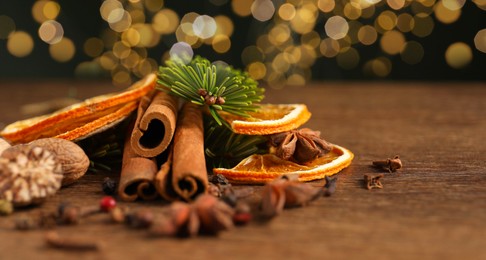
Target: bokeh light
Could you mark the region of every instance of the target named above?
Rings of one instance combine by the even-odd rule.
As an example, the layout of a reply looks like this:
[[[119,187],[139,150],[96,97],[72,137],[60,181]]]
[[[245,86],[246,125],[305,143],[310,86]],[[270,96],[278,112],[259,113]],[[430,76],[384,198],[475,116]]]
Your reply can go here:
[[[13,19],[5,15],[0,15],[0,39],[7,39],[10,33],[12,33],[14,30],[15,32],[16,27],[15,23]]]
[[[458,42],[450,45],[447,49],[445,54],[445,58],[448,65],[454,68],[459,69],[466,67],[472,60],[472,51],[471,49],[466,43],[462,42]]]
[[[275,12],[275,7],[272,1],[268,0],[256,0],[252,3],[251,8],[251,12],[254,18],[257,20],[262,22],[270,20],[273,16]]]
[[[42,41],[43,41],[49,44],[53,44],[58,43],[62,39],[64,35],[64,31],[62,25],[58,22],[53,20],[50,20],[43,22],[41,26],[39,27],[38,34]]]
[[[21,58],[22,57],[28,56],[32,51],[34,46],[34,42],[32,38],[27,32],[21,31],[15,31],[10,34],[7,43],[7,49],[11,55]]]
[[[474,38],[474,41],[476,49],[484,53],[486,53],[486,29],[481,29],[483,30],[478,31]]]
[[[349,28],[349,26],[347,22],[343,17],[339,16],[334,16],[330,18],[326,21],[325,27],[325,31],[328,36],[333,39],[337,40],[345,37],[348,32]]]
[[[76,50],[73,41],[65,37],[58,42],[49,46],[49,52],[52,58],[57,61],[60,62],[66,62],[72,59],[74,56]]]

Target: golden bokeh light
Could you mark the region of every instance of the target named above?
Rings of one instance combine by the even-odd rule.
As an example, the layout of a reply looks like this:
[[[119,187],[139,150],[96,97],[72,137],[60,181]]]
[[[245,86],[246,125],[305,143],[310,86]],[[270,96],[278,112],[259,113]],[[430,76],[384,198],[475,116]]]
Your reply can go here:
[[[359,64],[360,56],[357,50],[351,47],[350,47],[343,50],[336,56],[336,60],[339,66],[344,69],[348,69],[349,70],[354,68]]]
[[[477,6],[479,8],[486,11],[486,0],[472,0],[472,2],[474,2]]]
[[[385,77],[389,75],[392,69],[392,64],[390,60],[384,57],[380,57],[376,59],[374,59],[371,63],[371,67],[372,71],[376,76],[381,77]]]
[[[295,7],[293,4],[287,3],[285,3],[281,5],[278,11],[278,14],[280,18],[286,21],[290,21],[291,20],[295,17],[296,11]]]
[[[337,40],[345,37],[348,32],[349,28],[349,26],[347,22],[343,17],[339,16],[333,16],[326,21],[325,26],[325,31],[328,36],[333,39]]]
[[[248,16],[251,14],[251,10],[252,2],[254,1],[240,0],[232,0],[232,2],[231,3],[233,12],[238,15],[243,17]]]
[[[306,80],[303,75],[298,74],[294,73],[295,74],[291,74],[287,79],[287,85],[292,86],[303,86],[306,84]]]
[[[98,38],[94,37],[93,37],[86,40],[83,46],[83,51],[90,57],[94,57],[92,58],[98,57],[103,53],[104,45],[102,40]]]
[[[220,35],[221,34],[229,37],[232,36],[234,30],[234,26],[233,21],[227,16],[223,15],[219,15],[215,17],[214,18],[214,19],[217,25],[216,35]]]
[[[436,19],[445,24],[448,24],[453,23],[458,20],[461,14],[461,9],[454,9],[452,10],[448,8],[443,4],[445,2],[441,1],[435,5],[434,11]]]
[[[331,38],[327,38],[323,40],[322,40],[320,44],[320,48],[319,49],[321,54],[325,57],[330,58],[334,57],[339,53],[340,49],[340,47],[339,42]]]
[[[452,11],[459,10],[463,7],[466,1],[467,0],[441,0],[440,3],[446,8]]]
[[[476,49],[484,53],[486,53],[486,29],[481,29],[483,30],[478,31],[474,38],[474,41]]]
[[[113,31],[121,33],[122,32],[126,30],[131,26],[132,22],[132,20],[130,15],[127,11],[123,11],[122,10],[121,15],[119,20],[117,20],[120,13],[117,11],[116,15],[112,17],[116,17],[115,22],[109,22],[109,26]]]
[[[68,38],[64,37],[58,43],[52,44],[49,47],[49,52],[52,58],[57,61],[62,63],[70,60],[74,57],[76,49],[74,44],[73,41]]]
[[[164,5],[164,1],[162,0],[144,0],[143,2],[147,10],[154,13],[159,11]]]
[[[327,13],[333,11],[335,7],[335,1],[333,0],[318,0],[318,2],[317,4],[319,9],[323,12]]]
[[[210,38],[214,36],[216,32],[217,26],[216,22],[213,17],[206,15],[202,15],[197,17],[194,21],[192,25],[194,34],[200,38],[202,39],[206,39]]]
[[[389,5],[392,9],[397,10],[398,10],[404,7],[406,2],[405,0],[387,0],[388,7]]]
[[[420,63],[423,58],[424,54],[424,50],[421,44],[415,41],[408,41],[400,52],[401,58],[405,63],[412,65]]]
[[[319,33],[316,32],[316,31],[312,31],[308,33],[301,36],[301,43],[312,47],[313,48],[318,48],[320,44],[321,40]]]
[[[399,30],[404,33],[409,32],[414,28],[415,23],[414,19],[410,14],[406,13],[401,13],[397,18],[397,25],[396,25]]]
[[[376,24],[379,26],[377,27],[385,31],[389,31],[393,29],[396,26],[397,22],[397,18],[396,14],[390,11],[385,11],[381,13],[376,20]]]
[[[140,34],[136,29],[132,28],[128,28],[127,30],[122,33],[121,38],[122,41],[125,45],[130,46],[135,46],[139,44],[140,42],[140,38],[141,38]]]
[[[114,55],[119,59],[123,59],[127,57],[130,53],[131,49],[130,50],[130,46],[126,45],[125,43],[121,41],[117,41],[113,46],[112,50]]]
[[[273,16],[275,12],[275,7],[272,1],[268,0],[256,0],[252,3],[251,8],[251,12],[253,17],[257,20],[262,22],[270,20]]]
[[[105,52],[101,57],[100,55],[99,61],[98,61],[102,68],[108,71],[110,71],[116,67],[118,58],[115,56],[113,52],[109,51],[107,52]]]
[[[164,8],[166,9],[161,10],[154,15],[152,19],[152,26],[157,33],[164,34],[169,34],[174,33],[178,26],[179,22],[179,17],[176,12],[170,9]]]
[[[434,23],[432,18],[431,17],[424,13],[420,13],[414,16],[414,27],[413,27],[411,32],[415,35],[419,37],[425,37],[431,34],[434,28]]]
[[[122,3],[116,0],[104,0],[100,7],[100,12],[102,19],[106,20],[104,21],[109,21],[110,17],[111,14],[112,16],[112,12],[119,12],[119,10],[123,11],[123,7]]]
[[[377,39],[378,34],[374,27],[369,25],[364,25],[366,26],[361,27],[358,32],[358,38],[361,43],[365,45],[371,45],[375,43]]]
[[[53,20],[49,20],[42,23],[38,30],[38,34],[41,40],[49,44],[53,44],[58,43],[62,39],[64,35],[64,31],[62,25],[58,22]]]
[[[15,32],[16,27],[15,23],[13,19],[5,15],[0,15],[0,39],[7,39],[10,33],[12,33],[14,30]]]
[[[32,15],[35,21],[39,22],[37,23],[42,23],[48,20],[52,20],[56,18],[59,14],[60,10],[60,6],[57,2],[51,1],[40,0],[35,2],[32,8]]]
[[[448,65],[452,67],[452,68],[459,69],[466,67],[472,60],[472,51],[471,49],[466,43],[462,42],[458,42],[451,44],[447,49],[445,54],[445,58]]]
[[[214,50],[218,53],[225,53],[229,51],[231,47],[231,41],[229,37],[225,35],[221,35],[221,34],[215,36],[212,41],[212,46]]]
[[[258,80],[263,79],[266,75],[267,69],[266,71],[266,66],[261,62],[254,62],[249,65],[247,70],[249,74],[253,79]]]
[[[345,4],[343,12],[346,17],[351,20],[355,20],[359,18],[361,16],[362,12],[362,10],[359,5],[352,3],[354,2],[350,2]]]
[[[17,31],[10,33],[10,34],[7,41],[7,49],[12,56],[19,57],[19,58],[28,56],[32,51],[34,46],[34,42],[32,38],[27,32],[21,31]]]
[[[388,54],[393,55],[399,54],[405,44],[405,38],[403,34],[401,32],[393,30],[394,31],[389,31],[383,34],[382,38],[380,40],[380,45],[383,51]]]
[[[290,21],[291,26],[292,30],[299,34],[304,34],[309,32],[313,30],[314,29],[318,13],[317,9],[316,8],[312,8],[311,5],[303,5],[303,6],[298,9],[297,9],[295,17]]]

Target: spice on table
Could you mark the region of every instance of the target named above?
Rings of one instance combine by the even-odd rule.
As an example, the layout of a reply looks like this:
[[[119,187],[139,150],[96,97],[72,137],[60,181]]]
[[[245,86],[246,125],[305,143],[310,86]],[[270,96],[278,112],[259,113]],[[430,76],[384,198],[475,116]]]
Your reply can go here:
[[[205,194],[198,197],[194,203],[197,215],[199,218],[201,226],[201,230],[207,233],[212,234],[216,234],[221,231],[229,229],[233,227],[233,221],[234,209],[233,209],[225,203],[212,196]]]
[[[112,195],[116,193],[117,187],[117,182],[109,177],[105,177],[103,180],[102,185],[102,191],[107,195]]]
[[[9,201],[5,200],[1,199],[3,200],[0,200],[0,215],[9,215],[13,213],[14,209],[13,208],[13,204]]]
[[[45,235],[47,245],[54,248],[69,250],[82,251],[95,251],[100,249],[100,245],[90,239],[83,239],[71,237],[61,237],[58,233],[54,231],[50,231]]]
[[[380,179],[384,177],[384,174],[372,175],[365,174],[364,177],[365,184],[367,189],[370,190],[375,188],[382,189],[383,187],[382,183],[381,183]]]
[[[59,216],[61,224],[78,224],[80,220],[81,219],[88,216],[102,212],[101,207],[96,205],[90,206],[79,207],[77,206],[72,206],[68,205],[63,208],[62,211],[59,212]]]
[[[398,155],[397,155],[393,158],[389,158],[385,160],[374,161],[372,162],[373,166],[386,170],[390,173],[394,172],[397,170],[402,168],[402,162],[400,159]]]
[[[24,216],[16,218],[14,223],[15,225],[15,229],[25,231],[35,229],[39,227],[38,223],[35,219],[30,216]]]
[[[115,223],[123,223],[125,220],[126,215],[125,214],[124,210],[119,207],[116,207],[109,211],[111,221]]]
[[[275,134],[270,136],[270,141],[273,146],[277,147],[276,155],[285,160],[292,160],[301,164],[315,159],[331,151],[333,146],[320,137],[320,131],[314,131],[308,128],[301,128],[303,129],[293,130],[287,132]]]
[[[267,217],[273,217],[281,213],[284,208],[305,206],[310,202],[318,198],[322,193],[322,189],[313,186],[307,183],[303,183],[295,180],[289,180],[289,177],[285,176],[276,179],[266,184],[263,190],[262,197],[262,205],[261,203],[262,214]]]
[[[4,199],[12,202],[15,207],[24,206],[42,203],[47,197],[55,194],[61,187],[61,182],[63,178],[61,165],[52,153],[42,148],[38,147],[23,146],[22,148],[8,153],[4,152],[0,158],[0,170],[1,174],[0,185],[0,199]]]
[[[127,225],[133,228],[146,228],[150,227],[153,223],[155,218],[154,214],[151,209],[145,208],[129,214],[126,214],[125,219]]]
[[[234,224],[240,226],[248,224],[251,221],[252,217],[250,206],[246,203],[242,202],[238,202],[236,206],[235,207],[235,213],[233,216],[233,220]]]
[[[324,186],[324,196],[330,196],[335,193],[337,186],[337,177],[333,177],[325,176],[325,180],[326,182]]]
[[[104,196],[100,201],[100,210],[104,212],[108,212],[112,209],[116,207],[116,200],[111,196]]]

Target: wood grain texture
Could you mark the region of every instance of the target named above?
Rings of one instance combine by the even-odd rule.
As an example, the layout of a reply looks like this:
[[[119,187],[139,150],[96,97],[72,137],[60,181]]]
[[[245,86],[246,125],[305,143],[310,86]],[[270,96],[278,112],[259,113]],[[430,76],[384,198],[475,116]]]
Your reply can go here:
[[[12,216],[0,218],[0,259],[64,259],[75,256],[90,259],[207,259],[282,259],[486,259],[486,87],[484,83],[397,83],[393,82],[373,83],[352,83],[328,82],[311,84],[303,88],[286,87],[282,90],[267,90],[265,101],[271,103],[306,103],[313,115],[306,126],[320,131],[327,140],[350,149],[356,156],[351,166],[340,173],[337,191],[332,197],[319,199],[307,207],[287,210],[270,222],[253,222],[248,226],[222,233],[219,237],[200,237],[193,239],[149,239],[145,231],[129,229],[118,225],[107,224],[104,216],[93,216],[77,226],[57,228],[60,234],[89,237],[104,244],[100,252],[78,253],[65,252],[45,247],[44,231],[19,232],[12,229],[13,219],[24,214],[33,214],[42,210],[53,210],[60,201],[68,201],[80,205],[95,204],[102,197],[101,180],[106,176],[118,177],[118,172],[87,174],[78,183],[63,189],[42,207],[20,210]],[[67,95],[70,89],[82,98],[114,90],[109,84],[72,82],[10,83],[4,82],[0,84],[0,126],[22,118],[17,109],[22,104]],[[378,172],[370,167],[371,161],[391,157],[397,154],[401,156],[405,168],[396,173],[387,174],[383,180],[384,190],[370,190],[364,189],[363,174]],[[150,207],[157,211],[166,204],[159,200],[152,202],[123,203],[135,208]],[[247,199],[257,203],[260,187],[256,187],[256,193]],[[322,185],[323,181],[316,181],[314,185]]]

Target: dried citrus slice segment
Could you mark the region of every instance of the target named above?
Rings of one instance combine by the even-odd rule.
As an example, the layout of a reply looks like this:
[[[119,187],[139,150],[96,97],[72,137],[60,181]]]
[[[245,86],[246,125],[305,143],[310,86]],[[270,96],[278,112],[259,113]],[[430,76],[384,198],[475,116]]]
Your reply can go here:
[[[322,157],[318,158],[303,165],[282,159],[273,154],[253,155],[241,161],[238,165],[231,169],[221,168],[212,169],[215,174],[223,174],[231,183],[252,184],[263,184],[276,178],[283,175],[288,175],[297,176],[299,181],[308,181],[320,179],[337,173],[350,165],[354,156],[352,152],[338,145],[333,145],[333,150]]]
[[[15,122],[5,127],[0,133],[1,136],[13,144],[18,143],[25,143],[40,138],[47,137],[62,136],[73,139],[80,138],[82,134],[71,135],[67,133],[79,127],[83,127],[85,135],[97,129],[91,127],[103,125],[103,117],[106,121],[106,124],[112,123],[111,119],[115,117],[122,118],[122,114],[126,116],[136,108],[136,104],[126,105],[129,103],[137,100],[155,88],[156,78],[156,74],[150,74],[143,79],[135,83],[125,91],[97,96],[67,107],[50,114],[23,120]],[[88,123],[100,119],[96,124],[90,124]],[[116,113],[110,117],[105,117],[112,113]]]
[[[302,125],[310,119],[311,115],[305,104],[262,104],[257,112],[253,112],[247,113],[252,117],[243,117],[237,116],[223,112],[220,113],[223,119],[225,119],[230,125],[235,133],[250,135],[266,135],[283,132],[295,129]]]

